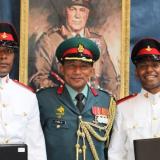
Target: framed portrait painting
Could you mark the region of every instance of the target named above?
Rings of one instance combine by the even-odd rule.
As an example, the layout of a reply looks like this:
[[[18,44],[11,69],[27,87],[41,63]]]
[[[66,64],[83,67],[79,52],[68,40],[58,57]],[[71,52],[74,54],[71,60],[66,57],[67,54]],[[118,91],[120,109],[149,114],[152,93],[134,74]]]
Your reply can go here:
[[[95,63],[96,76],[90,83],[105,90],[110,91],[111,86],[115,87],[115,94],[118,99],[128,95],[129,91],[129,65],[130,21],[130,0],[100,0],[102,1],[94,0],[48,0],[44,1],[38,0],[21,0],[21,11],[20,40],[21,44],[20,49],[20,80],[25,83],[31,85],[37,89],[41,88],[41,79],[45,79],[45,77],[49,77],[51,72],[53,71],[59,78],[63,80],[58,70],[58,63],[55,57],[55,51],[58,45],[64,40],[77,35],[91,39],[97,44],[100,50],[101,54],[99,62]],[[43,84],[49,84],[50,78],[48,82],[43,80]]]

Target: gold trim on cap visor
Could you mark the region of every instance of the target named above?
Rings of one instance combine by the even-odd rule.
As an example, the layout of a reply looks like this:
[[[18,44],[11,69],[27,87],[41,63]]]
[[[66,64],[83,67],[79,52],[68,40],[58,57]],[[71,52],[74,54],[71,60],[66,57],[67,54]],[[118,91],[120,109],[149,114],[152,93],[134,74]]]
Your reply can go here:
[[[83,58],[79,57],[66,57],[63,59],[68,60],[79,60],[87,62],[94,62],[93,59],[88,59],[81,57]]]

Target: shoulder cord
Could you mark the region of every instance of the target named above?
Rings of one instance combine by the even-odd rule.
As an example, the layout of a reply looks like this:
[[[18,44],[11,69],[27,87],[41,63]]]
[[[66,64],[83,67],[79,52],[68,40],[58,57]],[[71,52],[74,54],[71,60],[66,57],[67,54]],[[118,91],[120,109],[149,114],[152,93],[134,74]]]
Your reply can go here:
[[[88,122],[84,121],[80,118],[79,128],[77,132],[77,136],[76,153],[76,160],[80,159],[79,158],[79,153],[83,152],[83,160],[86,160],[85,155],[86,151],[85,138],[85,136],[88,142],[92,153],[95,160],[99,160],[99,158],[94,144],[92,139],[91,135],[95,137],[97,140],[105,142],[106,140],[108,145],[109,141],[109,136],[114,120],[116,108],[116,103],[113,98],[111,98],[109,110],[109,118],[108,116],[109,121],[107,125],[103,127],[91,122]],[[106,131],[104,136],[99,135],[95,130],[94,128],[102,130]],[[81,135],[83,139],[83,143],[82,150],[80,149],[79,140],[79,139]]]

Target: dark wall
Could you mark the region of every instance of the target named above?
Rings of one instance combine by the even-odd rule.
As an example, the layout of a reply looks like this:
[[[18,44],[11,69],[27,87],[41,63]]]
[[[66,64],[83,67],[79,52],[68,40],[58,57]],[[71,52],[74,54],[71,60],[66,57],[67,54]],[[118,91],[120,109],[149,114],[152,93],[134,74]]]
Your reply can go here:
[[[131,45],[131,49],[137,40],[138,40],[145,37],[152,37],[160,40],[160,17],[159,19],[160,11],[160,2],[156,0],[131,0],[131,41],[130,39]],[[134,72],[134,66],[131,62],[130,83],[130,92],[133,93],[133,92],[137,92],[140,90],[140,86],[139,82],[135,79]]]
[[[19,38],[20,28],[20,0],[0,0],[0,22],[5,22],[13,24],[15,27]],[[19,51],[16,51],[15,61],[12,72],[11,72],[10,76],[15,79],[18,79],[19,75],[18,73],[19,67]]]

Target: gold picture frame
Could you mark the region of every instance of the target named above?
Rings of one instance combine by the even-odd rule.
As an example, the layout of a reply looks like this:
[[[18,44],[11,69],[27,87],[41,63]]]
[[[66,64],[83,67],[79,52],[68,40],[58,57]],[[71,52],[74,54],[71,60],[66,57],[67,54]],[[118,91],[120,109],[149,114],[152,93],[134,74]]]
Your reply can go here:
[[[130,0],[122,0],[121,3],[121,35],[120,39],[121,43],[120,52],[120,65],[119,63],[120,77],[121,81],[120,82],[120,98],[121,98],[128,95],[129,91],[129,61],[130,41]],[[30,19],[29,21],[30,5],[30,1],[26,0],[21,0],[20,19],[20,63],[19,67],[20,74],[19,72],[20,78],[19,76],[20,81],[26,84],[28,83],[28,61],[29,61],[28,57],[28,53],[29,47],[28,49],[29,31],[29,27]]]

